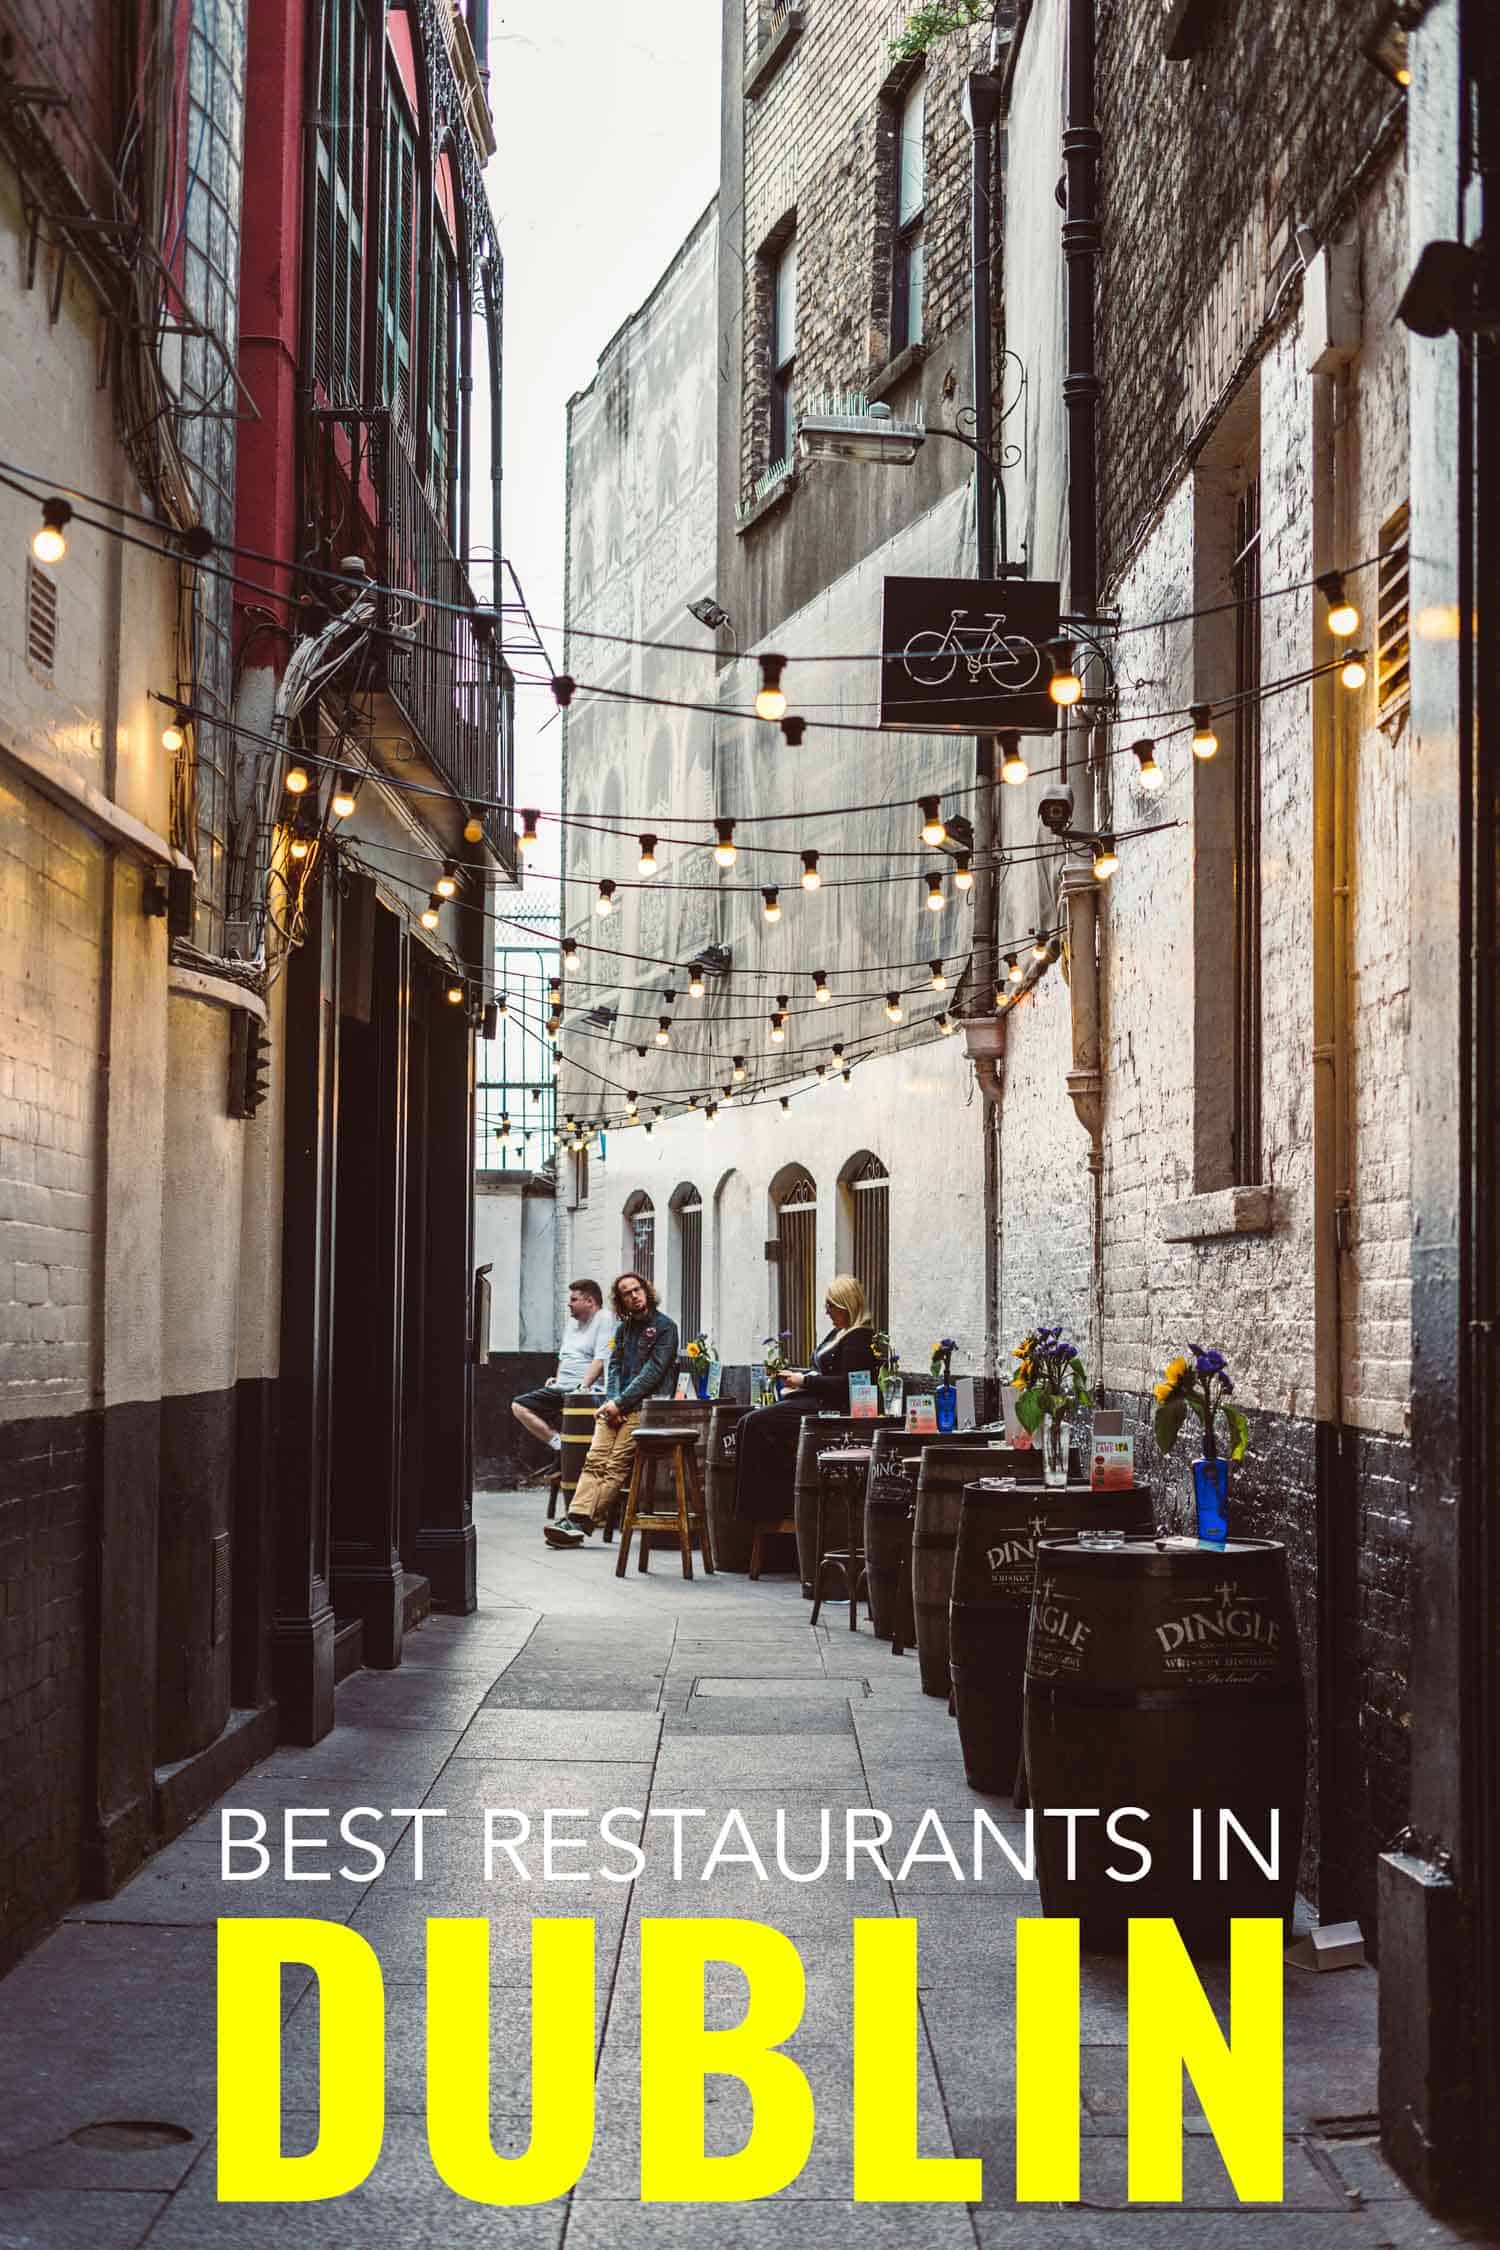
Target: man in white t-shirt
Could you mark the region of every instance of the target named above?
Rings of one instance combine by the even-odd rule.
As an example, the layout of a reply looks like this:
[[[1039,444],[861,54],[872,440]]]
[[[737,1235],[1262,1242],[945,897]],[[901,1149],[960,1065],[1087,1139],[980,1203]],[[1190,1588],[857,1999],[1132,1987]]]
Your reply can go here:
[[[546,1467],[549,1472],[561,1447],[561,1427],[565,1400],[568,1393],[596,1388],[601,1383],[616,1323],[605,1309],[600,1285],[589,1278],[569,1283],[568,1308],[556,1371],[544,1387],[518,1396],[512,1403],[511,1413],[525,1431],[549,1449]]]

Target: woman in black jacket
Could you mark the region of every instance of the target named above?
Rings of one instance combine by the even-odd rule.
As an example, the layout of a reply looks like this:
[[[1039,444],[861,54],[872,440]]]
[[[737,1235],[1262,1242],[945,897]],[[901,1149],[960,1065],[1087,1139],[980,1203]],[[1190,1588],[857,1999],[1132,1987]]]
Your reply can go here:
[[[824,1309],[833,1327],[814,1351],[811,1371],[783,1376],[784,1395],[777,1403],[751,1411],[738,1424],[735,1513],[743,1521],[778,1522],[790,1516],[798,1441],[804,1416],[825,1411],[849,1414],[849,1375],[859,1372],[874,1373],[877,1365],[869,1312],[861,1285],[853,1276],[841,1275],[828,1284]]]

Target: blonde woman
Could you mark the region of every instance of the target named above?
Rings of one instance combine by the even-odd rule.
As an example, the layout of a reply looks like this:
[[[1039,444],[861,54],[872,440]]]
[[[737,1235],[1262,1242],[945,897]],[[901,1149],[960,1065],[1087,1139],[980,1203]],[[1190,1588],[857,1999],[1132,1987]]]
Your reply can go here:
[[[735,1513],[741,1520],[775,1522],[789,1516],[801,1421],[809,1412],[849,1412],[849,1375],[858,1372],[874,1372],[877,1366],[870,1315],[862,1286],[852,1275],[838,1275],[828,1284],[823,1307],[832,1327],[812,1355],[811,1369],[790,1372],[781,1377],[784,1395],[776,1404],[754,1410],[738,1424]]]

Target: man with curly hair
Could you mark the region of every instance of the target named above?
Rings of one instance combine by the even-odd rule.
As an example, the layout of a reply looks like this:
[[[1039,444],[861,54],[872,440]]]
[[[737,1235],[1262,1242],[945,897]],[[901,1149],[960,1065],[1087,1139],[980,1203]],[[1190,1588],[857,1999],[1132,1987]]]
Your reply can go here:
[[[595,1433],[565,1519],[543,1526],[547,1544],[562,1550],[583,1546],[628,1482],[633,1462],[635,1432],[644,1400],[670,1387],[678,1359],[679,1341],[676,1323],[661,1310],[654,1286],[639,1274],[629,1271],[614,1281],[610,1298],[617,1322],[606,1370],[605,1399],[598,1412]]]

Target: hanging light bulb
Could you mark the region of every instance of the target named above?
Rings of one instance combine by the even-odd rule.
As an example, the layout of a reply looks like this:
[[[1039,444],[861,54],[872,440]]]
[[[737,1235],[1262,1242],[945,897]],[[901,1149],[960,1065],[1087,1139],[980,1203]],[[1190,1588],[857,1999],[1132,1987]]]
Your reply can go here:
[[[188,713],[179,706],[173,716],[162,729],[161,743],[164,750],[175,755],[185,747]]]
[[[510,1136],[511,1126],[508,1116],[502,1115],[501,1120],[495,1130],[496,1138],[504,1141]]]
[[[1031,950],[1032,958],[1039,962],[1045,960],[1047,948],[1047,936],[1039,926],[1034,932]]]
[[[798,715],[788,715],[783,717],[780,723],[784,737],[789,746],[800,747],[804,739],[806,728],[806,720]]]
[[[357,797],[357,788],[352,774],[346,769],[341,769],[337,775],[334,787],[330,797],[330,811],[336,818],[345,819],[351,817],[355,810]]]
[[[932,990],[941,991],[947,988],[947,980],[942,960],[937,959],[930,962],[930,982]]]
[[[1191,747],[1194,756],[1201,760],[1209,760],[1218,753],[1219,739],[1213,727],[1211,706],[1205,703],[1192,705],[1190,713],[1192,726]]]
[[[846,1065],[842,1071],[843,1080],[847,1084],[852,1081],[852,1070],[850,1066]]]
[[[310,840],[304,833],[293,833],[289,843],[289,855],[294,861],[303,862],[309,857],[311,846]]]
[[[730,818],[716,818],[714,823],[718,839],[713,849],[713,857],[718,866],[726,869],[734,865],[737,857],[737,848],[734,841],[735,821]]]
[[[742,1055],[737,1055],[733,1058],[732,1071],[732,1076],[734,1084],[741,1084],[745,1081],[747,1074],[747,1064],[746,1057]]]
[[[885,1012],[889,1021],[895,1025],[904,1020],[904,1011],[899,993],[891,990],[886,996],[885,1005]]]
[[[757,715],[764,720],[773,722],[782,720],[787,713],[787,698],[781,684],[786,660],[783,655],[766,653],[759,657],[762,684],[757,694],[755,706]]]
[[[482,817],[475,809],[469,808],[462,833],[465,841],[472,844],[482,841],[484,836],[484,826]]]
[[[687,989],[690,997],[696,1000],[702,1000],[705,990],[705,976],[701,962],[695,961],[690,964]]]
[[[1101,833],[1094,846],[1092,869],[1095,878],[1106,882],[1118,868],[1119,862],[1113,835],[1109,833]]]
[[[815,850],[802,851],[803,871],[801,878],[801,887],[809,893],[821,888],[822,878],[819,867],[819,853]]]
[[[671,1043],[671,1026],[669,1017],[659,1017],[658,1026],[654,1040],[655,1045],[659,1048],[669,1047]]]
[[[1154,741],[1149,738],[1143,738],[1130,746],[1138,765],[1137,782],[1142,791],[1151,795],[1159,794],[1165,785],[1165,776],[1156,758]]]
[[[645,832],[639,838],[640,855],[638,865],[638,872],[643,876],[649,876],[657,870],[658,863],[656,855],[657,836]]]
[[[601,918],[609,916],[615,909],[615,898],[616,886],[612,879],[603,879],[599,881],[594,908],[595,914]]]
[[[1021,738],[1019,732],[1008,731],[1001,735],[1002,755],[1000,771],[1002,781],[1013,786],[1019,786],[1028,778],[1029,768],[1021,749]]]
[[[1314,582],[1327,603],[1327,627],[1332,636],[1342,639],[1352,637],[1359,629],[1360,611],[1347,594],[1341,574],[1335,570],[1321,574]]]
[[[920,833],[922,842],[932,847],[940,846],[947,838],[947,829],[941,815],[940,799],[934,795],[919,799],[919,808],[923,816]]]
[[[721,1087],[721,1106],[732,1106],[734,1097],[732,1084],[727,1083]]]
[[[763,915],[765,920],[770,923],[778,922],[781,918],[782,912],[779,900],[779,890],[775,887],[763,888]]]
[[[780,1098],[780,1107],[783,1113],[789,1112],[790,1104],[790,1097],[785,1095]]]
[[[439,927],[441,916],[441,900],[435,891],[430,896],[420,915],[421,926],[430,931],[435,930]]]
[[[458,888],[456,865],[452,860],[446,862],[434,885],[434,894],[443,899],[450,899],[455,896]]]
[[[295,797],[305,794],[310,786],[310,774],[299,762],[289,766],[284,779],[284,787],[287,793]]]
[[[838,1041],[831,1044],[830,1052],[835,1064],[842,1064],[845,1052],[845,1047],[843,1041]]]
[[[817,1004],[826,1005],[831,1002],[831,992],[826,971],[820,970],[814,973],[814,997]]]
[[[638,1093],[634,1090],[628,1090],[627,1097],[626,1113],[628,1118],[633,1121],[638,1118],[639,1110],[639,1100]]]
[[[522,825],[518,841],[520,849],[525,853],[537,848],[537,832],[538,812],[533,809],[523,809],[521,817]]]
[[[955,1027],[953,1017],[945,1010],[938,1019],[937,1024],[938,1031],[944,1036],[950,1035]]]
[[[551,681],[551,689],[558,709],[566,710],[570,705],[576,691],[576,681],[569,675],[563,674],[554,676]]]
[[[994,1003],[997,1014],[1009,1008],[1011,994],[1005,986],[1001,985],[996,987]]]
[[[42,525],[33,536],[31,543],[32,554],[39,563],[50,566],[60,562],[67,553],[66,527],[73,515],[71,504],[59,496],[51,496],[41,502]]]
[[[782,1045],[785,1039],[785,1019],[783,1011],[779,1010],[772,1013],[769,1022],[769,1036],[771,1044]]]
[[[508,1017],[509,1011],[508,995],[502,992],[497,995],[494,1005],[496,1014],[501,1019]]]
[[[706,1125],[712,1126],[717,1121],[717,1104],[710,1102],[705,1105],[704,1115]]]
[[[974,879],[970,856],[966,851],[957,855],[954,878],[955,888],[962,892],[969,892],[973,889]]]
[[[1075,667],[1073,647],[1066,639],[1060,638],[1047,644],[1046,652],[1052,664],[1052,675],[1048,683],[1048,694],[1053,703],[1061,708],[1071,708],[1081,700],[1083,693],[1083,682]]]
[[[819,1080],[825,1079],[827,1075],[829,1066],[821,1062],[815,1066],[816,1076]]]
[[[565,937],[561,942],[561,952],[565,964],[572,965],[576,964],[578,952],[578,944],[576,939],[572,937]]]
[[[1354,650],[1340,667],[1340,680],[1345,689],[1356,692],[1364,687],[1368,676],[1366,651]]]
[[[462,983],[454,982],[447,987],[446,998],[451,1005],[461,1005],[465,998],[465,988]]]
[[[1025,973],[1017,952],[1012,952],[1006,955],[1005,964],[1008,978],[1011,983],[1020,983]]]
[[[663,1000],[666,1007],[670,1009],[674,1006],[678,996],[675,988],[668,985],[663,992]]]
[[[934,873],[927,876],[927,895],[926,904],[929,911],[940,914],[947,904],[941,875]]]

